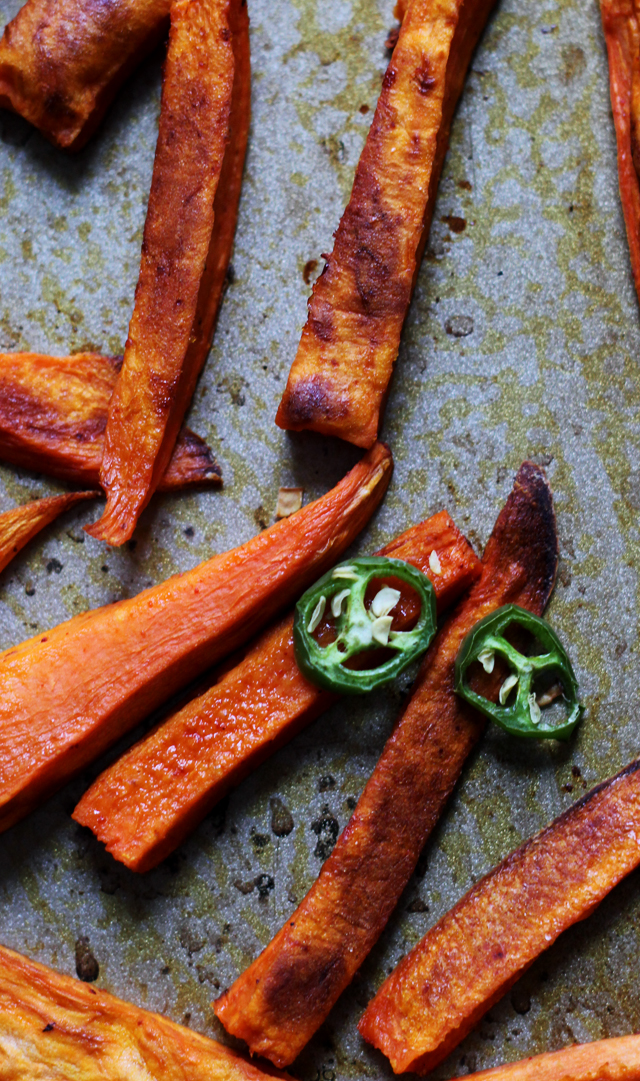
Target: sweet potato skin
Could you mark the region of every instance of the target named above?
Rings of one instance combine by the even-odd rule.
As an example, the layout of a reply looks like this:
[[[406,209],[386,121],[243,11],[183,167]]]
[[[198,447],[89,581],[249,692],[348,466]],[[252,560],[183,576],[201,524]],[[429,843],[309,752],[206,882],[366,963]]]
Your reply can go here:
[[[283,519],[243,545],[129,599],[83,614],[0,655],[0,831],[10,826],[171,695],[259,631],[335,561],[362,528],[384,495],[392,469],[391,454],[380,443],[330,492],[287,519]]]
[[[101,495],[98,491],[68,493],[31,502],[12,509],[0,515],[0,572],[2,572],[20,550],[39,532],[59,516],[77,503]]]
[[[143,1010],[104,991],[59,974],[0,945],[0,1078],[4,1081],[34,1081],[35,1077],[61,1081],[121,1081],[125,1077],[149,1081],[257,1081],[286,1075],[260,1069],[231,1050],[162,1016]]]
[[[98,486],[109,403],[123,359],[87,353],[63,357],[54,357],[30,353],[0,354],[0,459],[21,467],[35,470],[75,484]],[[169,491],[197,486],[220,486],[222,481],[220,468],[207,444],[190,430],[183,427],[158,490]]]
[[[94,537],[119,545],[131,536],[139,515],[155,490],[164,471],[209,348],[233,240],[249,120],[249,65],[248,18],[244,0],[174,0],[171,9],[171,28],[164,80],[157,147],[143,241],[140,271],[122,369],[110,404],[100,481],[108,496],[103,518],[88,530]]]
[[[6,27],[0,43],[0,105],[18,113],[33,124],[56,146],[71,150],[79,150],[97,127],[120,86],[146,54],[160,41],[168,26],[170,0],[116,0],[106,3],[95,0],[29,0]]]
[[[587,916],[622,878],[640,864],[638,829],[640,818],[640,759],[616,776],[593,789],[543,831],[520,847],[480,882],[418,943],[389,977],[370,1004],[360,1023],[361,1034],[388,1056],[395,1072],[428,1072],[458,1044],[482,1016],[532,962],[568,927]]]
[[[518,473],[513,490],[496,523],[483,558],[482,575],[442,627],[428,651],[408,705],[393,732],[347,826],[306,898],[263,952],[215,1004],[215,1012],[229,1032],[244,1039],[254,1053],[263,1054],[280,1067],[291,1063],[320,1025],[377,940],[416,865],[421,850],[459,776],[466,757],[484,730],[485,722],[454,694],[454,661],[465,633],[481,618],[502,604],[514,602],[539,614],[544,609],[554,583],[557,560],[557,540],[551,495],[542,471],[526,462]]]
[[[412,0],[404,15],[399,37],[386,73],[371,128],[357,168],[351,197],[338,227],[333,251],[310,297],[308,317],[275,422],[281,427],[294,430],[310,429],[367,447],[375,441],[404,323],[430,225],[440,174],[448,143],[451,122],[471,56],[495,0]]]
[[[640,298],[640,47],[640,29],[633,0],[601,0],[601,13],[609,63],[610,93],[616,136],[620,195],[624,215],[636,292]]]
[[[582,1045],[575,1045],[559,1051],[543,1054],[499,1067],[465,1076],[467,1081],[640,1081],[640,1036],[633,1035],[602,1040]]]
[[[87,791],[73,813],[74,820],[92,829],[109,853],[133,870],[144,872],[159,863],[187,836],[227,791],[335,701],[335,697],[311,685],[301,674],[295,662],[293,639],[293,616],[288,616],[258,639],[241,663],[225,674],[214,686],[166,720],[103,773]],[[432,578],[440,612],[471,585],[480,572],[480,562],[445,511],[404,533],[378,554],[406,560]],[[408,607],[393,624],[396,630],[408,626],[414,607]],[[437,576],[429,567],[429,556],[435,549],[442,569]]]

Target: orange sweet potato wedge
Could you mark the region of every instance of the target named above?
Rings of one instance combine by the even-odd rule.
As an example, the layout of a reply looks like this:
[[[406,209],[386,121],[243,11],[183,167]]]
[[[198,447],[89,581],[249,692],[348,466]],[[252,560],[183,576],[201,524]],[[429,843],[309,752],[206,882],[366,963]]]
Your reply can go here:
[[[610,92],[617,144],[619,187],[629,246],[636,292],[640,298],[640,46],[640,28],[634,0],[601,0],[601,14],[609,62]]]
[[[253,636],[333,564],[366,523],[386,491],[393,465],[388,449],[379,443],[329,493],[240,546],[128,599],[80,615],[46,633],[0,653],[0,831],[10,826],[102,751],[189,682]]]
[[[611,889],[640,863],[638,829],[640,822],[640,759],[613,778],[596,787],[535,837],[516,850],[478,884],[443,918],[401,962],[370,1003],[360,1023],[361,1034],[388,1056],[395,1072],[414,1071],[425,1074],[443,1059],[467,1034],[486,1011],[566,928],[589,915]]]
[[[308,895],[265,950],[215,1004],[216,1013],[229,1032],[246,1040],[252,1052],[263,1054],[280,1067],[291,1063],[316,1031],[377,940],[414,869],[422,847],[441,814],[468,755],[484,730],[485,722],[454,694],[454,662],[460,645],[468,630],[480,619],[503,604],[514,602],[539,614],[544,609],[554,583],[557,560],[557,540],[550,488],[540,468],[525,462],[518,474],[511,494],[497,521],[483,557],[481,576],[438,633],[427,654],[408,705],[395,728],[347,826]]]
[[[412,0],[398,3],[397,13],[405,14],[368,137],[357,168],[351,197],[338,227],[333,251],[310,297],[308,316],[275,422],[281,427],[294,430],[310,429],[367,447],[375,442],[402,331],[430,225],[441,170],[448,145],[450,125],[473,51],[496,0]]]
[[[54,971],[0,945],[0,1060],[2,1081],[33,1081],[37,1078],[72,1078],[76,1081],[120,1081],[124,1078],[152,1081],[261,1081],[286,1075],[252,1064],[230,1049],[160,1015],[143,1010],[104,991]]]
[[[19,551],[39,532],[63,513],[80,501],[97,497],[101,494],[95,490],[86,492],[68,493],[35,501],[12,509],[0,515],[0,572],[5,569]]]
[[[62,357],[54,357],[30,353],[0,354],[0,460],[78,484],[98,486],[109,403],[123,359],[85,353]],[[174,451],[159,485],[159,490],[166,491],[199,486],[220,486],[222,482],[220,469],[207,443],[184,427],[179,434]]]
[[[170,0],[112,0],[108,3],[84,0],[27,0],[14,19],[9,22],[0,41],[0,106],[17,112],[39,129],[56,147],[78,150],[96,129],[120,86],[143,58],[160,41],[168,26]]]
[[[287,616],[259,638],[239,665],[227,672],[215,685],[159,725],[100,776],[83,797],[72,815],[76,821],[92,830],[113,856],[134,871],[146,871],[164,859],[195,827],[227,791],[335,701],[335,697],[314,687],[301,675],[294,658],[293,616]],[[378,554],[406,560],[432,578],[440,612],[470,586],[480,573],[479,560],[446,512],[441,512],[398,537]],[[416,614],[406,589],[392,629],[402,631]],[[440,573],[434,574],[428,563],[433,550],[439,555]]]
[[[464,1081],[640,1081],[640,1035],[631,1035],[580,1045],[575,1045],[559,1051],[543,1054],[499,1067],[467,1075]]]
[[[88,532],[115,545],[127,540],[165,470],[196,383],[210,347],[234,236],[249,123],[250,83],[248,18],[245,0],[174,0],[171,9],[171,28],[163,88],[158,140],[142,248],[141,268],[123,364],[109,408],[100,483],[108,495],[103,517]]]

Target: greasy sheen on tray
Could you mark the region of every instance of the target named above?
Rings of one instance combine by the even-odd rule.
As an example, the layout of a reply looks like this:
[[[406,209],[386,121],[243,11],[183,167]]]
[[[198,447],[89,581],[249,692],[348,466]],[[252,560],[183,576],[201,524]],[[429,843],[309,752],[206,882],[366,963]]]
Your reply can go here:
[[[79,150],[96,129],[120,86],[143,58],[160,41],[168,26],[170,0],[110,0],[109,4],[89,0],[28,0],[6,27],[0,42],[0,105],[18,113],[40,130],[43,135],[60,148]]]
[[[178,690],[244,643],[293,602],[306,587],[333,565],[362,529],[382,499],[392,472],[391,454],[383,444],[376,445],[333,490],[286,519],[282,519],[236,549],[220,554],[135,596],[83,614],[0,654],[0,830],[8,828]]]
[[[287,1076],[254,1065],[230,1049],[162,1016],[137,1007],[95,987],[56,972],[0,945],[0,1076],[3,1081],[33,1081],[37,1078],[52,1081],[186,1081],[264,1081],[268,1078]]]
[[[139,516],[156,489],[172,453],[179,430],[210,347],[234,236],[249,123],[250,83],[248,15],[245,0],[175,0],[171,7],[171,28],[164,74],[158,138],[144,233],[139,277],[122,368],[110,403],[100,481],[108,497],[103,517],[88,530],[95,537],[117,546],[130,538]]]
[[[452,119],[470,60],[495,0],[399,0],[396,11],[403,20],[370,130],[355,175],[352,193],[335,235],[334,248],[309,300],[308,317],[275,421],[281,428],[296,430],[308,429],[340,437],[364,448],[372,445],[376,438],[405,319],[428,234]]]
[[[388,1056],[395,1072],[428,1072],[452,1050],[543,951],[567,928],[588,916],[619,881],[640,864],[640,759],[614,777],[593,789],[536,836],[517,849],[461,899],[402,960],[369,1005],[359,1025],[362,1036]]]
[[[99,486],[108,408],[123,358],[86,353],[57,357],[31,353],[0,354],[0,460],[77,484]],[[168,491],[198,486],[218,486],[222,485],[221,471],[208,445],[197,435],[183,426],[157,490]]]
[[[538,614],[544,610],[555,580],[558,545],[551,494],[543,471],[530,462],[520,468],[512,491],[497,520],[483,556],[481,576],[449,616],[428,650],[409,702],[386,745],[349,822],[307,896],[262,953],[215,1004],[216,1014],[230,1033],[245,1040],[253,1053],[263,1054],[278,1066],[291,1064],[328,1015],[381,934],[416,865],[422,847],[439,818],[468,755],[484,731],[486,721],[454,693],[454,664],[462,640],[477,621],[505,603],[516,603]]]
[[[162,861],[196,826],[220,799],[251,771],[335,701],[336,697],[310,684],[300,672],[294,656],[292,614],[261,635],[238,665],[225,672],[212,687],[166,719],[99,776],[72,813],[76,821],[91,828],[110,854],[133,870],[144,872]],[[431,578],[440,612],[444,610],[479,577],[480,561],[445,511],[410,529],[383,548],[379,554],[408,561]],[[394,631],[409,627],[417,615],[417,602],[410,592],[394,581],[401,594],[393,624]],[[438,573],[432,569],[434,551],[437,558]]]

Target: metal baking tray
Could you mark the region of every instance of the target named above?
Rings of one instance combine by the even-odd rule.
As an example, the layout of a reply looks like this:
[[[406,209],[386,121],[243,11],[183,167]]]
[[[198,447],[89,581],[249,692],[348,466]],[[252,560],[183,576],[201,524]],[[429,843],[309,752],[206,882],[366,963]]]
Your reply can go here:
[[[523,458],[544,464],[554,489],[563,559],[549,617],[570,647],[588,711],[569,746],[519,744],[492,730],[474,755],[383,937],[351,986],[291,1071],[304,1081],[391,1077],[386,1059],[363,1044],[355,1027],[364,1006],[396,961],[483,873],[595,783],[625,766],[639,751],[638,667],[640,458],[639,321],[619,200],[605,52],[596,2],[500,0],[475,57],[455,122],[427,251],[408,318],[382,433],[394,451],[395,472],[387,498],[354,550],[369,553],[409,525],[444,507],[480,550]],[[273,520],[278,486],[303,485],[307,501],[331,487],[358,457],[356,449],[309,434],[285,435],[272,422],[304,319],[309,285],[340,218],[386,66],[385,38],[394,21],[389,0],[250,0],[254,114],[233,264],[213,348],[188,417],[192,428],[209,439],[224,469],[224,491],[155,497],[136,533],[135,544],[111,551],[81,532],[98,508],[87,504],[62,518],[13,562],[0,583],[0,628],[4,648],[85,609],[128,595],[247,539]],[[402,684],[373,698],[336,706],[247,779],[163,866],[139,877],[114,862],[68,814],[109,755],[0,840],[0,941],[64,972],[75,973],[75,943],[82,938],[99,965],[99,986],[223,1040],[209,1003],[267,943],[311,885],[371,771],[407,693]],[[142,66],[120,94],[99,133],[77,158],[57,152],[19,118],[0,114],[0,349],[66,353],[90,348],[121,353],[131,312],[156,136],[162,54],[161,49]],[[611,893],[594,916],[565,934],[494,1008],[433,1076],[443,1078],[571,1043],[640,1030],[638,872]],[[46,478],[4,466],[0,470],[0,510],[60,489]],[[272,798],[288,807],[296,827],[282,839],[271,830]],[[17,11],[17,0],[1,0],[5,22]],[[244,888],[262,874],[263,888]]]

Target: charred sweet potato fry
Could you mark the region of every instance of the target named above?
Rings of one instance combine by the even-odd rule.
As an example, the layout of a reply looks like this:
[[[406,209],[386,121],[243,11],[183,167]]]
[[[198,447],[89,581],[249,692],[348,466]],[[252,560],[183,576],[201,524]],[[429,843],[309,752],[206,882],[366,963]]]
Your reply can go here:
[[[163,722],[97,779],[72,814],[76,821],[92,829],[113,856],[135,871],[146,871],[162,860],[187,836],[227,791],[332,703],[336,697],[313,686],[302,676],[295,662],[293,640],[293,616],[288,616],[260,637],[243,660],[205,693]],[[440,611],[466,590],[480,573],[479,561],[448,515],[444,511],[403,534],[378,554],[407,560],[432,578]],[[406,591],[392,629],[405,629],[416,614]],[[430,570],[429,559],[434,550],[440,561],[439,575]]]
[[[141,268],[123,364],[110,405],[101,475],[108,502],[102,518],[88,531],[96,537],[118,545],[130,537],[139,515],[156,488],[170,458],[179,429],[209,349],[233,241],[249,124],[250,90],[248,19],[245,0],[175,0],[171,8],[171,28],[164,80],[158,140],[143,242]]]
[[[592,790],[538,835],[524,844],[474,887],[401,962],[370,1003],[359,1025],[362,1035],[387,1055],[395,1071],[428,1072],[463,1039],[486,1011],[566,928],[589,915],[613,887],[640,863],[638,828],[640,821],[640,759],[614,777]]]
[[[405,319],[429,229],[452,118],[472,54],[495,0],[411,0],[406,10],[367,140],[356,171],[352,194],[335,235],[334,248],[310,298],[308,317],[275,421],[280,427],[295,430],[310,429],[367,447],[375,441]]]
[[[633,1035],[602,1040],[582,1045],[575,1045],[559,1051],[543,1054],[499,1067],[467,1075],[464,1081],[640,1081],[640,1036]]]
[[[123,359],[82,353],[62,358],[28,353],[0,354],[0,460],[50,475],[73,483],[99,485],[108,407]],[[190,430],[183,427],[158,490],[167,491],[197,486],[221,486],[221,469],[207,444]]]
[[[630,252],[632,269],[637,293],[640,298],[640,32],[637,11],[633,0],[600,0],[602,20],[609,61],[610,93],[617,143],[619,187]]]
[[[96,491],[70,493],[38,500],[12,509],[0,515],[0,572],[4,570],[18,552],[42,529],[75,504],[86,499],[99,497],[100,493]]]
[[[0,655],[0,830],[6,829],[126,731],[218,660],[243,644],[333,564],[366,523],[385,492],[393,466],[388,449],[379,443],[326,495],[260,533],[249,542],[130,598],[83,614]]]
[[[14,19],[6,25],[0,44],[0,106],[11,109],[32,123],[56,146],[73,150],[79,149],[96,129],[120,86],[146,54],[157,44],[168,27],[170,0],[112,0],[108,4],[90,0],[27,0]]]
[[[4,1081],[32,1081],[36,1078],[69,1079],[76,1081],[120,1081],[124,1078],[151,1081],[258,1081],[286,1075],[259,1068],[228,1048],[164,1017],[139,1008],[104,991],[63,975],[0,946],[0,1075]]]
[[[421,850],[459,776],[466,758],[484,730],[484,721],[454,694],[454,661],[464,636],[478,620],[505,603],[515,603],[541,614],[554,584],[557,559],[557,540],[551,494],[543,473],[530,462],[520,468],[511,494],[496,523],[483,558],[482,575],[443,626],[428,651],[410,701],[391,736],[347,826],[308,895],[265,950],[215,1004],[216,1013],[229,1032],[244,1039],[254,1053],[264,1054],[279,1067],[291,1063],[316,1031],[377,940],[414,869]]]

